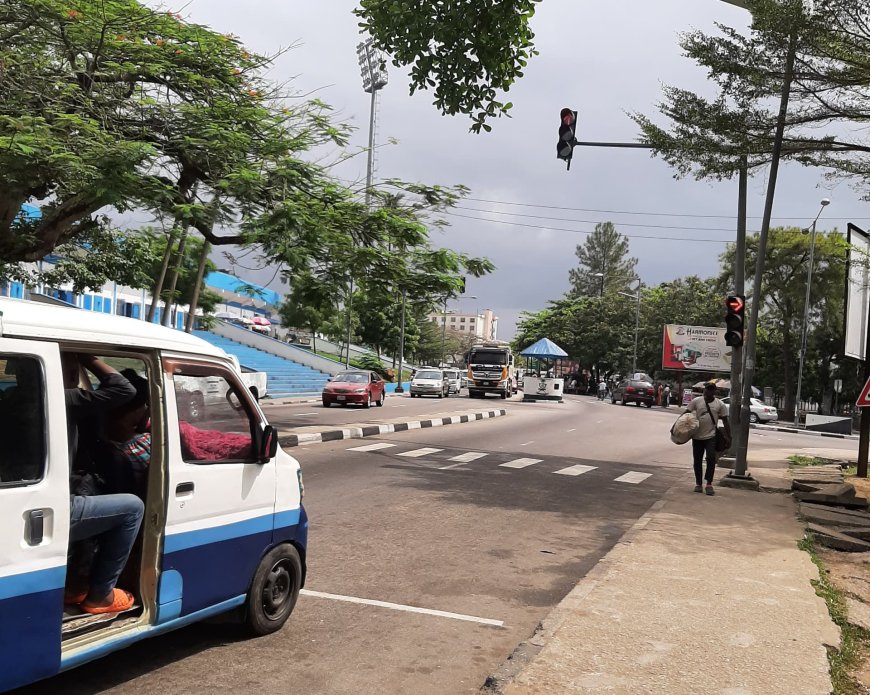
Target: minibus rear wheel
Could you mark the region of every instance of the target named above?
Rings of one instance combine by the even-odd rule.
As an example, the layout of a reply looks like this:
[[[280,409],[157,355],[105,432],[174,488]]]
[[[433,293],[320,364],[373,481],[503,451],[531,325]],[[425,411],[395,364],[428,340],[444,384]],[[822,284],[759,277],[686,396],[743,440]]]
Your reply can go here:
[[[301,588],[302,576],[302,567],[299,555],[295,547],[290,544],[283,544],[270,551],[261,561],[256,572],[248,595],[246,625],[254,635],[264,635],[273,633],[282,627],[294,609]]]

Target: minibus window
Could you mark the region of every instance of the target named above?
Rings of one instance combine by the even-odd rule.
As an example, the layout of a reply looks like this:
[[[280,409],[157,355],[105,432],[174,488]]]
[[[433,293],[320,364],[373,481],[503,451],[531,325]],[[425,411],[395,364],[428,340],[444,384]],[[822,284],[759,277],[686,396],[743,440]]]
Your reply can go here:
[[[252,436],[254,423],[234,387],[221,374],[203,375],[199,369],[197,375],[173,374],[179,422],[182,456],[185,461],[199,463],[227,462],[231,461],[250,462],[256,460]]]
[[[43,478],[45,466],[45,447],[46,427],[44,413],[44,381],[41,363],[36,357],[0,355],[0,488],[37,482]]]

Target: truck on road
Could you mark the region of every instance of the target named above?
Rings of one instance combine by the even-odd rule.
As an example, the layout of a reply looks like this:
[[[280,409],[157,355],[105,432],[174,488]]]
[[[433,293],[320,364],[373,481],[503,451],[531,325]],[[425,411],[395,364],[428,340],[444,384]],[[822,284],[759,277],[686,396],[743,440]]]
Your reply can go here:
[[[488,341],[472,347],[466,359],[469,397],[474,398],[484,397],[488,393],[494,393],[499,395],[504,399],[516,393],[517,387],[514,372],[514,358],[510,345],[502,341]]]

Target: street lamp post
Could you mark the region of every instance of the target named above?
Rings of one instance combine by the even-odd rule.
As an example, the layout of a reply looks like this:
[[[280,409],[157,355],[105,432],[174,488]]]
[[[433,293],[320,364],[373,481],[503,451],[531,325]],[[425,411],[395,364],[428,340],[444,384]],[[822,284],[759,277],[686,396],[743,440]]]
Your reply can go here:
[[[806,355],[811,288],[814,260],[814,252],[816,229],[817,222],[825,208],[831,202],[827,197],[821,200],[821,207],[816,217],[813,221],[810,229],[803,230],[803,232],[811,234],[807,276],[807,280],[804,311],[800,349],[799,370],[796,389],[796,395],[794,415],[794,424],[798,428],[800,420],[800,403],[803,372]]]
[[[635,299],[636,303],[636,319],[634,337],[634,345],[632,369],[632,376],[637,372],[637,356],[638,344],[639,322],[640,298],[640,281],[638,278],[638,286],[634,294],[620,291],[619,294],[625,296]]]
[[[599,297],[603,296],[605,279],[605,274],[602,272],[593,273],[593,277],[597,277],[600,278],[600,286]]]

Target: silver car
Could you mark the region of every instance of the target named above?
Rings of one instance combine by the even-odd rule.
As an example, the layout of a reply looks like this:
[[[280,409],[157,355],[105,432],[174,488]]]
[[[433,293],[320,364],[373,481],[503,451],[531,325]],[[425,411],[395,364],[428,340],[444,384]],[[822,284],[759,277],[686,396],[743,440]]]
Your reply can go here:
[[[410,394],[412,398],[425,395],[433,395],[439,398],[448,397],[450,393],[450,384],[448,379],[443,370],[432,368],[422,368],[416,373],[412,379],[410,387]]]
[[[451,394],[458,394],[462,386],[460,372],[458,369],[448,368],[443,370],[448,380]]]
[[[754,423],[774,421],[778,419],[778,412],[777,407],[769,406],[757,398],[750,398],[750,422]],[[730,403],[730,398],[721,398],[720,401],[728,407]]]

